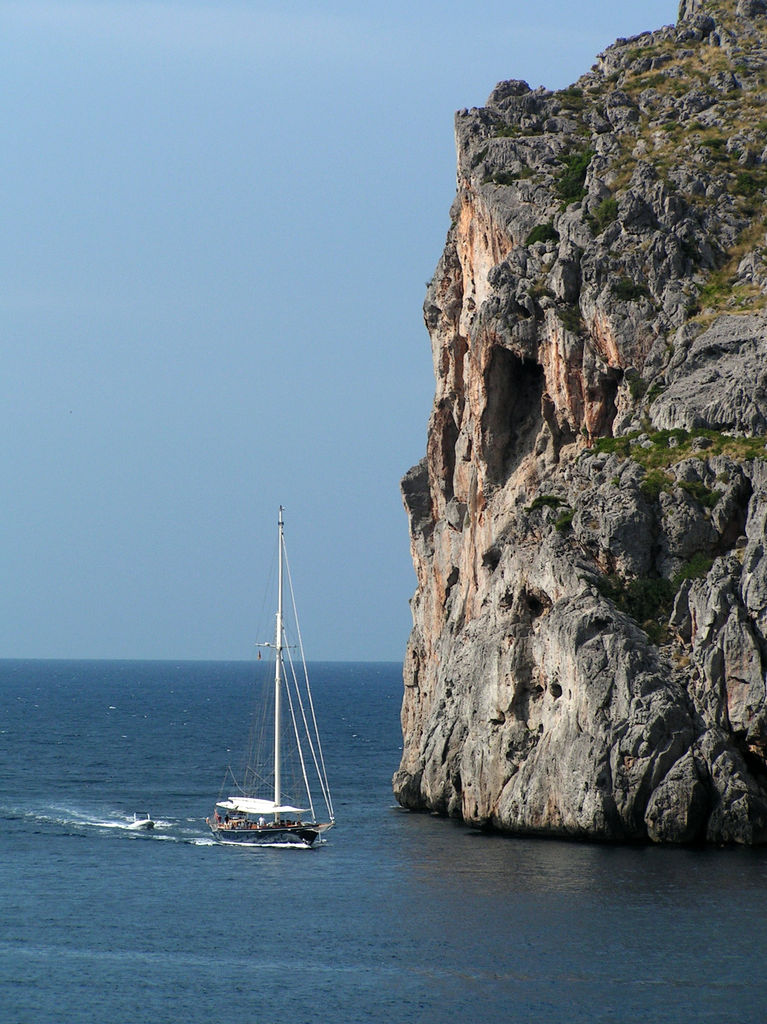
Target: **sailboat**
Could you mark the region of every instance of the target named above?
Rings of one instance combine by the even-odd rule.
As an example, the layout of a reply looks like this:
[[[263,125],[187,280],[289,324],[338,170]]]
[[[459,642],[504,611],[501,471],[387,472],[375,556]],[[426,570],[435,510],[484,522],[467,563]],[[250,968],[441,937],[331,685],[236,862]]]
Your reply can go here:
[[[254,731],[248,762],[240,779],[229,768],[213,814],[206,821],[216,839],[223,844],[254,846],[311,846],[334,825],[335,819],[297,617],[284,539],[283,506],[279,507],[278,522],[277,614],[274,641],[256,645],[271,649],[274,660],[274,676],[262,708],[269,727]],[[286,581],[290,594],[290,605],[297,635],[296,647],[288,643],[285,629],[284,594]],[[311,786],[316,788],[324,805],[325,815],[320,821],[317,815]],[[295,753],[293,779],[288,771],[288,753]],[[292,652],[297,649],[300,658],[294,659]]]

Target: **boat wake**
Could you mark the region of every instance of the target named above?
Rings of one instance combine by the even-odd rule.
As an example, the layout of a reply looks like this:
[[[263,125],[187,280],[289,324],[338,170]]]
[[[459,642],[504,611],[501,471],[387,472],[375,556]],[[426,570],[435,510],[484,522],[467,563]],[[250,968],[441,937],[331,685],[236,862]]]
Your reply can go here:
[[[267,842],[256,842],[250,843],[243,841],[239,841],[235,843],[218,842],[214,839],[211,839],[212,844],[217,845],[231,849],[238,849],[243,848],[251,850],[255,849],[306,850],[311,850],[312,847],[302,842],[293,843],[283,842],[265,843]]]
[[[63,830],[65,834],[76,835],[98,834],[129,838],[175,839],[173,833],[178,829],[179,823],[169,819],[155,818],[153,828],[147,828],[143,821],[135,819],[134,815],[112,810],[87,810],[66,805],[53,804],[40,808],[0,807],[0,817],[8,821],[14,821],[33,831]]]
[[[219,845],[212,835],[207,834],[203,820],[195,817],[173,818],[153,818],[154,828],[148,828],[131,814],[112,809],[99,809],[78,807],[66,804],[50,804],[34,807],[23,807],[0,804],[0,821],[7,823],[6,828],[34,834],[60,835],[83,838],[97,838],[117,840],[150,840],[206,847]]]

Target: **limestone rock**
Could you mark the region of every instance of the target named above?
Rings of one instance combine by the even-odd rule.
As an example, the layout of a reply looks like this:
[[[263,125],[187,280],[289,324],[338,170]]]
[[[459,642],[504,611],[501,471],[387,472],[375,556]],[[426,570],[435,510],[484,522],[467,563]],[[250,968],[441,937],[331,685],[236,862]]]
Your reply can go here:
[[[418,583],[404,671],[403,752],[393,789],[403,806],[455,816],[477,826],[515,833],[654,842],[761,843],[767,841],[767,262],[764,230],[767,154],[763,137],[763,70],[767,56],[767,5],[760,0],[681,0],[678,24],[615,43],[572,88],[553,92],[516,80],[497,84],[485,107],[457,113],[458,188],[445,249],[425,298],[424,315],[432,344],[436,389],[425,458],[401,483]]]
[[[652,406],[650,413],[653,424],[658,428],[690,430],[700,428],[762,434],[767,430],[767,313],[739,317],[727,316],[721,318],[695,340],[680,359],[672,364],[666,377],[668,385]]]
[[[705,783],[701,778],[692,751],[688,750],[671,769],[666,777],[654,791],[648,803],[645,818],[648,836],[656,842],[679,843],[690,843],[700,839],[706,822],[708,801]]]

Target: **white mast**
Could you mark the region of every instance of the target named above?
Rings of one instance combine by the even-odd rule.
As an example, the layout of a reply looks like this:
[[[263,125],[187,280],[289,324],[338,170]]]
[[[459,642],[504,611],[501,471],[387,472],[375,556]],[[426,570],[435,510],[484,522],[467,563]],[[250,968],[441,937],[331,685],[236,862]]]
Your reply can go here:
[[[279,807],[281,802],[280,749],[280,709],[283,632],[283,508],[280,505],[278,523],[278,604],[276,626],[275,648],[276,652],[275,667],[275,706],[274,729],[274,802],[275,808]],[[279,812],[275,811],[274,821],[280,821]]]

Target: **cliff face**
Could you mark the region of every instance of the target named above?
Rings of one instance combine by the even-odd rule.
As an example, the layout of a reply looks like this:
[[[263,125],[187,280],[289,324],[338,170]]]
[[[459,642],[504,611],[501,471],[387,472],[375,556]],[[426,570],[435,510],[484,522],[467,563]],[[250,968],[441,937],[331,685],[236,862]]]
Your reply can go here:
[[[764,527],[767,516],[767,202],[767,3],[760,0],[682,0],[677,25],[615,43],[572,88],[554,93],[513,80],[497,85],[484,108],[460,111],[456,118],[458,186],[447,243],[423,307],[432,343],[436,388],[425,459],[402,480],[418,586],[412,604],[414,626],[406,655],[402,763],[394,779],[395,796],[406,807],[440,812],[504,831],[627,840],[745,842],[767,841],[767,556]]]

